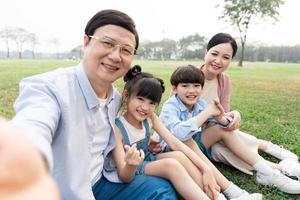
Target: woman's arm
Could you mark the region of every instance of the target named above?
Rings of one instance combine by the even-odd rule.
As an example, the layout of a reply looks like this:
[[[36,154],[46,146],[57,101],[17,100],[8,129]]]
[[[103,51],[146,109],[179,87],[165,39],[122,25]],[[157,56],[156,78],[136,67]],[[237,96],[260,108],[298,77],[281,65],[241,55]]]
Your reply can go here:
[[[119,176],[122,181],[127,183],[131,181],[134,178],[137,167],[143,162],[144,158],[144,154],[143,150],[137,150],[136,145],[137,144],[133,144],[131,147],[127,145],[126,144],[124,148],[123,145],[123,139],[122,135],[117,127],[114,128],[115,131],[116,141],[116,146],[112,152],[112,154],[116,164],[117,170]],[[125,147],[125,152],[124,150]]]

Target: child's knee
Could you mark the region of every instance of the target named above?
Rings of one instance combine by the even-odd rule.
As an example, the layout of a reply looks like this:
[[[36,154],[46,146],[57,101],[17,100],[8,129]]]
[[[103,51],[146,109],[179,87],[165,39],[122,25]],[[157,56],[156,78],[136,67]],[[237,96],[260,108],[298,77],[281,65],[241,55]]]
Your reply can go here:
[[[177,172],[183,170],[184,170],[184,168],[179,161],[174,158],[167,158],[165,159],[164,160],[164,166],[166,170],[167,171],[172,172],[170,173]]]
[[[179,151],[172,151],[172,155],[174,159],[175,158],[177,160],[183,160],[187,158],[185,154],[183,152]]]

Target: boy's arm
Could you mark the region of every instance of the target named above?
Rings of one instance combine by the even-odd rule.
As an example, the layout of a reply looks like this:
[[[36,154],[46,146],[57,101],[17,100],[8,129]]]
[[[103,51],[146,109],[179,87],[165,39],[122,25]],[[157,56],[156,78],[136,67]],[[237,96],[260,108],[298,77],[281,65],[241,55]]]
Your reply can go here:
[[[144,158],[144,153],[141,149],[140,151],[136,149],[136,144],[135,144],[130,147],[127,145],[125,145],[125,152],[124,150],[123,143],[123,139],[122,135],[117,127],[115,127],[114,130],[116,138],[116,146],[112,152],[112,154],[116,164],[117,170],[119,176],[122,181],[127,183],[131,181],[134,178],[137,167],[143,162]]]
[[[184,121],[182,121],[180,117],[181,113],[181,111],[179,107],[173,102],[166,102],[163,106],[159,117],[161,121],[170,131],[175,137],[182,141],[189,139],[199,130],[199,126],[198,126],[196,121],[197,121],[196,117],[191,118]]]

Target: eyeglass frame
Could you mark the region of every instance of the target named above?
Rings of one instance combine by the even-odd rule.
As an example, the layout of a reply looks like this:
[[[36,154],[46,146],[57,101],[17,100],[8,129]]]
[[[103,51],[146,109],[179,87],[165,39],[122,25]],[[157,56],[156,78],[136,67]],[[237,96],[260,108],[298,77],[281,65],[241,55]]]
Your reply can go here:
[[[88,35],[88,37],[95,40],[103,45],[105,45],[106,48],[110,48],[110,50],[114,50],[117,46],[119,50],[119,51],[122,55],[127,56],[132,56],[136,55],[137,49],[136,49],[130,45],[124,44],[118,44],[116,41],[114,44],[113,40],[115,40],[109,37],[105,36],[104,36],[101,38],[96,36],[90,35]],[[127,50],[129,54],[124,53],[122,54],[122,48],[123,50],[125,46],[126,47],[125,50]],[[103,40],[106,38],[111,40],[113,41],[107,41]],[[132,50],[128,51],[130,50],[126,49],[128,47],[132,48]]]

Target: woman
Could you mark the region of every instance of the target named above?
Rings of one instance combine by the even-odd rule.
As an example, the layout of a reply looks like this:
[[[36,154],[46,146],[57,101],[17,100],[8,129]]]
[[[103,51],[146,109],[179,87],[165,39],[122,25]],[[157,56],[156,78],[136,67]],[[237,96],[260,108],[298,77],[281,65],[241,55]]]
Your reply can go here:
[[[280,171],[285,174],[296,176],[300,179],[300,164],[297,162],[298,158],[295,154],[268,141],[262,140],[243,132],[239,131],[238,128],[240,125],[240,113],[237,111],[233,111],[229,112],[230,108],[230,78],[223,73],[228,67],[236,53],[237,49],[236,41],[228,34],[224,33],[218,33],[209,40],[205,55],[205,64],[200,67],[206,78],[203,93],[201,98],[211,103],[214,99],[218,99],[225,110],[227,115],[231,116],[233,120],[227,128],[221,128],[212,124],[208,124],[203,131],[204,135],[212,131],[217,132],[232,132],[238,135],[251,150],[257,154],[257,150],[259,149],[276,157],[282,160],[279,164],[264,160],[271,167]],[[231,165],[244,172],[252,175],[252,170],[256,170],[253,166],[246,162],[244,157],[235,152],[231,149],[226,147],[224,144],[220,142],[212,145],[212,159],[215,161],[222,162]],[[295,186],[296,182],[294,182],[290,179],[285,179],[285,183],[283,182],[275,186],[279,189],[288,193],[293,193],[291,187],[287,187],[283,184],[291,184]],[[258,174],[257,181],[266,185],[274,184],[261,179]]]

